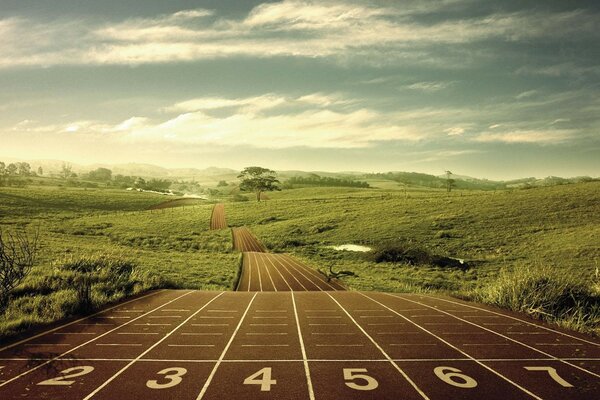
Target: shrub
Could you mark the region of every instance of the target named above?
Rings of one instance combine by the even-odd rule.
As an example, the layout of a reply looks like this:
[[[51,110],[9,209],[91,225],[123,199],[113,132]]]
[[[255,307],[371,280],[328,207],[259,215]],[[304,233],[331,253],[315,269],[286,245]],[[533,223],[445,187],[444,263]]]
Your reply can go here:
[[[29,274],[37,256],[38,248],[37,242],[38,238],[38,231],[31,238],[25,233],[19,232],[14,234],[4,233],[0,229],[0,312],[4,311],[8,305],[12,293],[16,286]]]
[[[585,280],[574,274],[567,274],[560,270],[547,266],[518,266],[513,269],[506,269],[501,272],[496,281],[473,292],[472,296],[475,300],[516,311],[525,313],[535,318],[557,323],[567,328],[590,332],[600,333],[600,294],[596,289],[598,282]]]

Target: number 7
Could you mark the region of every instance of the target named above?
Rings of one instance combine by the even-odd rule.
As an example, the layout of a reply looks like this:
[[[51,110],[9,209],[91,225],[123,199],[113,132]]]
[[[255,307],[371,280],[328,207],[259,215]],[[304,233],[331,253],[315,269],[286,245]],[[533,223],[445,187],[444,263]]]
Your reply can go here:
[[[524,367],[526,370],[531,371],[544,371],[548,372],[549,376],[555,381],[559,384],[564,387],[572,387],[574,386],[559,376],[555,368],[549,367],[539,366],[534,366],[532,367]]]

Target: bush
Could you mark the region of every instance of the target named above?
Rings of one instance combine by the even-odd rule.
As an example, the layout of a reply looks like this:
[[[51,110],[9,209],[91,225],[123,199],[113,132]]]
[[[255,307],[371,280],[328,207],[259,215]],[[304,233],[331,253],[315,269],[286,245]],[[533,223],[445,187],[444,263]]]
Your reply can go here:
[[[19,232],[14,234],[4,233],[0,229],[0,313],[5,310],[9,303],[12,294],[15,287],[21,283],[29,273],[35,261],[38,250],[37,239],[38,241],[38,231],[33,237],[29,237],[26,233]]]
[[[393,243],[385,244],[373,252],[369,255],[376,263],[387,262],[399,262],[414,265],[423,264],[427,264],[431,262],[432,256],[425,250],[417,247],[409,243],[397,242],[399,243]]]
[[[86,312],[92,310],[95,306],[93,296],[93,289],[97,288],[104,298],[111,298],[118,294],[127,295],[131,294],[137,281],[135,272],[136,268],[135,264],[129,261],[116,257],[100,256],[98,257],[84,257],[76,259],[70,259],[65,261],[60,265],[59,269],[65,273],[64,280],[71,287],[75,288],[77,292],[78,304],[78,312]]]
[[[600,334],[600,294],[598,290],[598,275],[595,282],[585,280],[574,274],[569,274],[548,266],[521,266],[508,270],[502,270],[496,281],[473,292],[471,298],[489,304],[528,314],[532,317],[556,323],[570,329]]]

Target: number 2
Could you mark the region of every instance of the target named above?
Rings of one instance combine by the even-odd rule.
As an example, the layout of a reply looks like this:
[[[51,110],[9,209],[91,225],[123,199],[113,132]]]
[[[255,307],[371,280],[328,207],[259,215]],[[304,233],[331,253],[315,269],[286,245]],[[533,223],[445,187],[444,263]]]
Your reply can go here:
[[[550,367],[538,366],[534,366],[530,367],[524,367],[526,370],[531,371],[544,371],[548,372],[549,376],[555,381],[559,384],[564,387],[573,387],[573,385],[568,382],[558,375],[558,374],[555,368]]]
[[[187,372],[186,368],[173,367],[167,368],[160,371],[156,374],[163,375],[165,376],[163,377],[169,381],[165,383],[160,383],[156,380],[147,380],[146,386],[151,389],[165,389],[173,387],[181,383],[183,377]]]
[[[276,384],[278,382],[272,378],[272,367],[267,367],[260,370],[246,378],[243,383],[249,385],[247,384],[261,385],[261,391],[271,391],[271,386]],[[263,379],[258,379],[261,375]]]
[[[66,375],[53,378],[40,382],[36,385],[66,385],[64,386],[72,385],[76,381],[69,381],[66,379],[70,379],[88,374],[94,370],[94,367],[90,366],[80,366],[66,369],[60,372],[60,374],[66,374]],[[74,372],[78,370],[80,372]]]
[[[346,386],[350,388],[355,390],[368,391],[376,389],[378,387],[378,383],[376,379],[370,376],[361,373],[367,372],[367,369],[363,368],[344,368],[343,371],[344,379],[347,381],[352,381],[357,379],[364,380],[365,384],[360,385],[354,382],[345,382]]]

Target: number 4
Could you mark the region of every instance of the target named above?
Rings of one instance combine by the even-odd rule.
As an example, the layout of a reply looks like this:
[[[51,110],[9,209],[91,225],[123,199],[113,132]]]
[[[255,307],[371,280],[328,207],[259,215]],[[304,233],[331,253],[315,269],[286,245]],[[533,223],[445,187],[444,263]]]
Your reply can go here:
[[[378,386],[377,380],[372,377],[361,373],[367,372],[367,369],[363,368],[344,368],[343,371],[344,379],[347,381],[352,381],[358,379],[365,381],[365,384],[360,385],[354,382],[345,382],[346,386],[352,389],[356,390],[367,391],[376,389]]]
[[[272,385],[274,385],[278,382],[270,377],[272,377],[272,367],[267,367],[260,370],[246,378],[243,383],[249,385],[249,384],[260,385],[261,387],[261,391],[270,391]],[[262,376],[262,379],[258,379],[258,378]]]
[[[532,367],[524,367],[526,370],[531,371],[544,371],[548,372],[549,376],[555,381],[559,384],[564,387],[573,387],[573,385],[568,382],[558,375],[558,374],[555,368],[550,367],[538,366],[540,367],[534,366]]]

